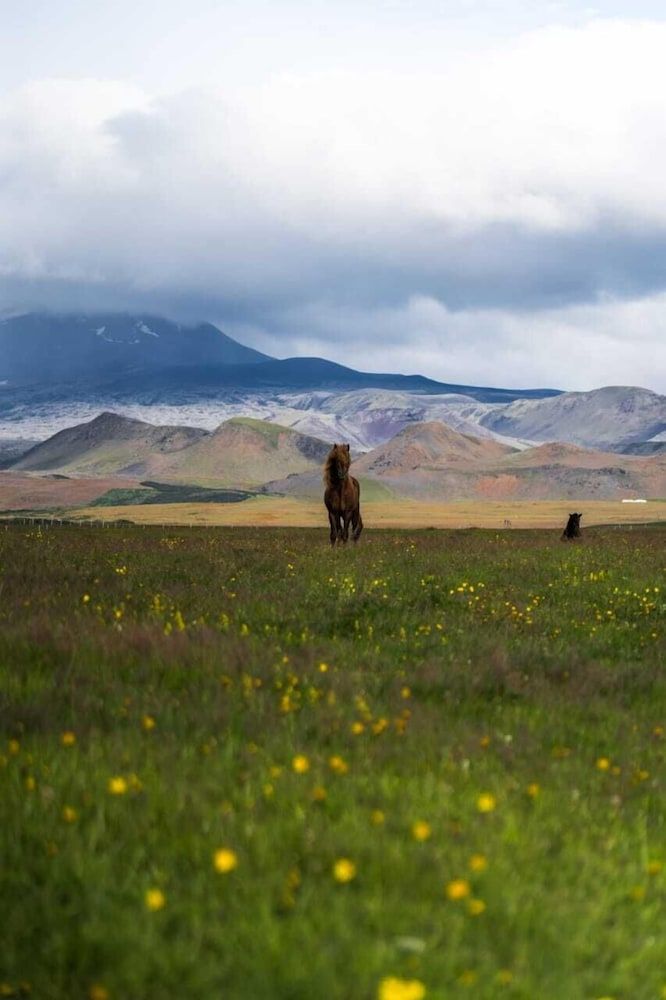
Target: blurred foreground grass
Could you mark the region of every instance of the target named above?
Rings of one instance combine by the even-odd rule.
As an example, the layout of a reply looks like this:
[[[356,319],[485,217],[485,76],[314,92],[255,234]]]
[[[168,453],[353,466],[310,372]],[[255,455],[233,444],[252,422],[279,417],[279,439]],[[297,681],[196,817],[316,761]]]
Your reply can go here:
[[[646,1000],[666,996],[665,529],[589,530],[582,545],[559,544],[556,532],[368,532],[356,549],[330,551],[324,530],[121,527],[0,530],[0,845],[0,996],[28,994],[46,1000],[175,998],[259,1000],[401,1000],[508,997],[529,1000]]]

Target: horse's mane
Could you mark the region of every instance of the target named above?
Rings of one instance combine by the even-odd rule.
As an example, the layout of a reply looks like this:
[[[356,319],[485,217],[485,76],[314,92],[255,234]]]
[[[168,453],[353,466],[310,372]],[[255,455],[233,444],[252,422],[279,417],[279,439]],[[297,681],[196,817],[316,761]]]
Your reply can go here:
[[[349,454],[344,445],[340,445],[334,444],[329,453],[326,459],[323,478],[327,487],[332,487],[339,481],[335,471],[335,466],[337,462],[342,462],[347,469],[350,463]]]

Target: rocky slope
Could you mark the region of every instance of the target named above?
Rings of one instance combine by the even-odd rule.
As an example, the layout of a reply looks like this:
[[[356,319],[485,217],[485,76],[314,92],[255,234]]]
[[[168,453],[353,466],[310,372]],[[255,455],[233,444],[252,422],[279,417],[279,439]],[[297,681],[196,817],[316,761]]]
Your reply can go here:
[[[534,441],[564,441],[594,448],[619,449],[628,444],[649,441],[666,431],[666,397],[642,388],[615,386],[587,392],[570,392],[548,399],[515,401],[504,407],[488,410],[479,420],[483,427],[507,436],[524,438]]]

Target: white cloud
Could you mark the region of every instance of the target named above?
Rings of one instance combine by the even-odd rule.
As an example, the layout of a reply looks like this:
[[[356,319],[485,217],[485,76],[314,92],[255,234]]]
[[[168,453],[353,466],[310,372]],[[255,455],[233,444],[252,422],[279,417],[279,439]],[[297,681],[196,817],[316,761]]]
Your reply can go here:
[[[439,66],[433,56],[426,19],[421,33],[428,59],[401,60],[399,72],[372,62],[372,72],[303,69],[260,78],[255,86],[187,89],[158,96],[135,84],[88,79],[35,81],[0,98],[0,288],[5,309],[36,305],[135,305],[216,318],[229,329],[252,331],[258,345],[312,345],[331,357],[336,330],[362,328],[366,346],[354,350],[354,362],[362,367],[420,368],[449,380],[588,386],[611,380],[665,384],[658,365],[646,363],[634,346],[641,341],[662,361],[664,277],[658,265],[666,240],[666,130],[661,97],[666,89],[666,22],[594,20],[575,26],[546,28],[443,49]],[[576,370],[559,361],[575,346],[591,360]]]
[[[229,332],[254,343],[268,353],[286,356],[327,356],[341,364],[364,369],[423,374],[434,379],[454,383],[504,386],[513,388],[548,387],[582,390],[601,385],[644,385],[666,393],[666,292],[645,299],[623,301],[608,299],[598,303],[532,312],[504,309],[473,309],[454,312],[433,298],[415,297],[401,307],[376,309],[332,308],[320,302],[288,311],[277,320],[277,335],[241,323],[228,326]],[[375,366],[367,365],[370,356]]]

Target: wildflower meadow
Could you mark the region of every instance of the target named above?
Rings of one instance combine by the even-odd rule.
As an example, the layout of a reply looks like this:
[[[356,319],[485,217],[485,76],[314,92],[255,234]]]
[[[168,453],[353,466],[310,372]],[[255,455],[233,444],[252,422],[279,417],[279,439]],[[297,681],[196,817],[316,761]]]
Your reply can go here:
[[[661,526],[587,529],[580,544],[561,544],[555,531],[367,531],[357,547],[329,549],[326,529],[166,528],[123,524],[105,528],[0,526],[0,996],[45,1000],[556,1000],[663,1000],[666,994],[666,532]]]

